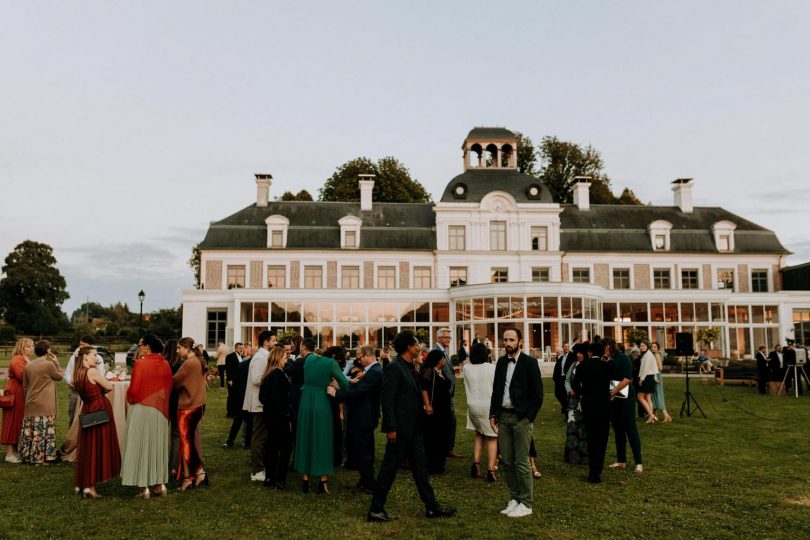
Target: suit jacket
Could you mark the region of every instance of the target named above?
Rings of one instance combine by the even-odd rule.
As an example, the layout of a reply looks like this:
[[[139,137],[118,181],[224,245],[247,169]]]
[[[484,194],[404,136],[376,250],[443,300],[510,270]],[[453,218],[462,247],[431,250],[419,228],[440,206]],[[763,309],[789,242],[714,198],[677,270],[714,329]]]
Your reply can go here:
[[[781,369],[779,359],[776,351],[771,351],[768,357],[769,359],[769,367],[773,373],[778,373]],[[785,366],[787,365],[784,353],[784,350],[782,353],[783,362]]]
[[[533,423],[543,403],[543,388],[537,359],[521,352],[517,359],[516,364],[509,388],[510,398],[518,418],[526,418]],[[497,417],[501,410],[505,387],[507,368],[509,362],[508,356],[504,355],[497,361],[490,408],[490,417]]]
[[[235,386],[238,377],[237,373],[239,364],[241,360],[240,359],[236,352],[232,352],[225,357],[225,372],[227,381],[233,381]]]
[[[386,433],[393,432],[406,437],[413,436],[420,428],[419,419],[423,405],[416,374],[413,366],[397,356],[385,369],[383,373],[381,395],[382,417],[382,432]]]
[[[449,390],[451,398],[454,396],[456,380],[455,382],[455,372],[454,368],[451,363],[450,354],[450,350],[442,350],[438,344],[432,349],[442,351],[444,355],[446,360],[445,364],[442,369],[442,372],[451,385]],[[451,406],[452,404],[452,398],[451,400]]]
[[[380,409],[380,393],[382,388],[383,372],[378,362],[366,371],[364,376],[356,383],[350,386],[349,391],[337,390],[336,399],[349,403],[347,429],[374,429],[379,425]]]
[[[764,353],[758,351],[755,356],[757,368],[757,372],[763,373],[767,372],[768,368],[768,360]]]
[[[795,349],[786,348],[782,350],[783,354],[784,362],[785,366],[791,366],[796,365],[796,354]]]
[[[570,362],[575,360],[570,352],[568,354],[559,356],[556,360],[552,378],[555,384],[555,390],[559,387],[564,388],[565,377],[567,369],[571,365]],[[565,370],[563,370],[563,361],[565,358]]]

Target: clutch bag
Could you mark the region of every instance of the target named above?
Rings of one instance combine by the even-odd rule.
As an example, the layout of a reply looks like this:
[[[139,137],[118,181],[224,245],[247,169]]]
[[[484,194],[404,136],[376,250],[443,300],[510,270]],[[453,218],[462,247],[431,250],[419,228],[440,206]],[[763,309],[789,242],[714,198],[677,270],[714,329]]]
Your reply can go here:
[[[615,394],[615,397],[624,399],[628,398],[629,394],[629,384],[623,388]],[[610,389],[611,393],[619,385],[621,381],[611,380],[610,383]]]
[[[106,408],[93,412],[82,414],[79,417],[80,426],[84,429],[104,424],[109,422],[109,416]]]

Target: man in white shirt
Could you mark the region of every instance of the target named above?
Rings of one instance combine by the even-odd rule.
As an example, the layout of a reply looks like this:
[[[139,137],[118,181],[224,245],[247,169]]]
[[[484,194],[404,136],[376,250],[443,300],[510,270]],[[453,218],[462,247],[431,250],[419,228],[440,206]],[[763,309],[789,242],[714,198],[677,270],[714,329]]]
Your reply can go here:
[[[74,419],[76,406],[78,401],[78,394],[74,389],[72,383],[72,378],[75,367],[75,363],[78,352],[81,347],[95,345],[95,340],[93,336],[89,335],[83,335],[79,341],[79,347],[77,347],[71,356],[66,367],[64,375],[64,380],[70,389],[69,404],[69,425],[71,425]],[[103,360],[99,355],[97,368],[103,377],[105,374],[105,366]]]
[[[268,434],[268,430],[263,417],[263,406],[259,399],[259,391],[263,374],[266,368],[273,336],[270,331],[264,331],[259,334],[258,342],[260,346],[253,356],[250,363],[248,377],[243,405],[243,410],[250,414],[252,425],[252,433],[250,447],[252,471],[251,481],[264,481],[265,477],[264,464],[264,450]]]

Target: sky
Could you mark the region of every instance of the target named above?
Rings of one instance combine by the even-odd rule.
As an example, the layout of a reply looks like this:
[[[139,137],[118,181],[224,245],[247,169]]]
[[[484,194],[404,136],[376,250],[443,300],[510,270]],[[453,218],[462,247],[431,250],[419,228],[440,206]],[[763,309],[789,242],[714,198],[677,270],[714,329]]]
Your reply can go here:
[[[256,202],[255,173],[272,173],[271,196],[304,188],[314,194],[339,165],[356,157],[397,157],[436,199],[462,167],[461,143],[472,126],[505,126],[538,141],[547,134],[598,149],[615,192],[629,186],[644,203],[672,205],[671,180],[693,177],[695,205],[724,207],[775,232],[792,254],[786,265],[810,261],[807,219],[810,202],[810,32],[810,3],[802,1],[665,2],[537,1],[326,1],[138,2],[62,0],[0,3],[0,258],[27,238],[52,245],[71,297],[62,307],[68,314],[87,300],[107,305],[121,300],[136,310],[138,290],[146,292],[145,311],[180,305],[181,290],[194,284],[187,261],[193,246],[204,238],[207,225]]]

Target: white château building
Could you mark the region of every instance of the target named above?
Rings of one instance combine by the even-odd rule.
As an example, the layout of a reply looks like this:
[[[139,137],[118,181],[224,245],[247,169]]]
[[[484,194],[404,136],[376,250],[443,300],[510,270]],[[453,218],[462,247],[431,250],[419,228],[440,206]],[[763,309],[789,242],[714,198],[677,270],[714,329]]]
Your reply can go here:
[[[810,291],[782,291],[781,269],[787,252],[774,233],[720,207],[693,207],[691,178],[672,182],[673,206],[589,205],[589,180],[581,177],[573,187],[573,204],[558,204],[542,181],[517,171],[517,136],[505,128],[474,128],[463,141],[464,172],[451,180],[436,204],[381,203],[373,201],[374,177],[360,175],[360,202],[270,202],[271,175],[256,174],[257,202],[211,224],[201,245],[200,289],[183,290],[183,332],[213,347],[217,340],[254,342],[261,330],[290,331],[316,339],[321,347],[334,344],[386,346],[400,329],[415,329],[423,341],[433,342],[437,328],[451,327],[457,349],[463,339],[488,338],[495,344],[506,325],[522,328],[527,351],[541,357],[584,333],[614,336],[619,342],[630,328],[642,328],[665,348],[674,348],[674,334],[712,326],[720,329],[720,341],[712,345],[727,357],[751,355],[756,347],[804,337],[800,321],[810,320]]]

